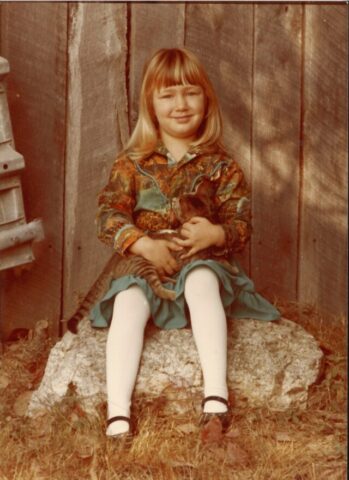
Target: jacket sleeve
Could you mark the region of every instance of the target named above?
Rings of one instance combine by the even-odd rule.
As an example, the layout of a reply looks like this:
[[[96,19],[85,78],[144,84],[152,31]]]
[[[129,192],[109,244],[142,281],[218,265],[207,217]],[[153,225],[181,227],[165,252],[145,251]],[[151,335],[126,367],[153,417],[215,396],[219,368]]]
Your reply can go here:
[[[250,193],[245,180],[243,172],[237,163],[230,159],[222,168],[216,195],[218,220],[225,232],[225,244],[223,248],[217,250],[216,254],[233,254],[231,253],[242,251],[249,239],[251,234],[251,220]]]
[[[99,239],[103,242],[113,247],[120,255],[125,255],[127,248],[131,246],[136,240],[145,235],[143,231],[135,226],[133,220],[133,211],[135,204],[134,173],[134,167],[132,162],[124,157],[117,159],[112,168],[108,183],[99,194],[98,201],[97,226],[97,234]]]

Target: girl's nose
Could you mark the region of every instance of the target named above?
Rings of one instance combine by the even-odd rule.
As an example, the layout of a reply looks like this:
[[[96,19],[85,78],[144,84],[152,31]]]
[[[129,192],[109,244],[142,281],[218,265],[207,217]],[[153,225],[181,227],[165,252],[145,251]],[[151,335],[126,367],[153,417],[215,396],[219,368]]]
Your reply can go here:
[[[181,109],[186,108],[187,104],[185,95],[184,95],[180,93],[176,95],[176,108],[177,108]]]

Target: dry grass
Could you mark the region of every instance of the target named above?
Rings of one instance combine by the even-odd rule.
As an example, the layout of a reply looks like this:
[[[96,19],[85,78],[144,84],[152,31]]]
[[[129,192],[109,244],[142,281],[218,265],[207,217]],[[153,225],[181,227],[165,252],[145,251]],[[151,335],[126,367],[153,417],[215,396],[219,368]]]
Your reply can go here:
[[[64,402],[45,415],[34,420],[19,416],[22,406],[16,401],[23,392],[36,388],[42,376],[50,345],[47,339],[35,336],[28,340],[21,340],[6,348],[1,363],[2,371],[10,381],[8,386],[1,389],[0,419],[0,480],[76,480],[90,479],[95,480],[162,480],[182,479],[209,480],[213,479],[260,480],[341,480],[346,478],[346,331],[344,319],[332,319],[321,316],[313,309],[292,304],[278,305],[284,316],[300,324],[317,338],[325,353],[324,371],[319,382],[311,388],[308,407],[305,411],[272,412],[266,409],[253,409],[245,405],[235,406],[233,428],[219,443],[203,444],[197,425],[197,415],[194,410],[188,414],[169,417],[164,414],[164,399],[149,401],[139,399],[135,402],[134,415],[137,420],[138,433],[130,449],[119,450],[113,441],[107,440],[104,433],[105,405],[101,405],[98,417],[87,417],[80,408],[73,390]]]

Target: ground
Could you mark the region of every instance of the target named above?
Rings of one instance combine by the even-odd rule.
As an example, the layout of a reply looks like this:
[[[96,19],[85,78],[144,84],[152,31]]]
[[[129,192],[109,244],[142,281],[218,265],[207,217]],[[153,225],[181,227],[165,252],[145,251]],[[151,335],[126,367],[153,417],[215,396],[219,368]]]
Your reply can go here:
[[[105,404],[101,404],[97,417],[87,416],[80,407],[73,388],[62,403],[35,420],[23,416],[30,391],[36,388],[41,380],[52,341],[42,333],[30,332],[29,337],[6,345],[0,363],[0,480],[85,480],[150,480],[171,479],[216,480],[341,480],[346,478],[346,384],[346,331],[344,319],[321,315],[313,308],[296,304],[279,304],[283,316],[300,324],[317,339],[325,355],[323,372],[318,382],[310,389],[307,409],[275,413],[267,408],[253,409],[246,404],[233,408],[233,422],[229,431],[223,436],[214,423],[202,432],[197,426],[197,414],[194,408],[184,415],[169,416],[164,414],[165,396],[151,401],[140,398],[135,401],[134,416],[138,433],[129,449],[121,449],[105,437]]]

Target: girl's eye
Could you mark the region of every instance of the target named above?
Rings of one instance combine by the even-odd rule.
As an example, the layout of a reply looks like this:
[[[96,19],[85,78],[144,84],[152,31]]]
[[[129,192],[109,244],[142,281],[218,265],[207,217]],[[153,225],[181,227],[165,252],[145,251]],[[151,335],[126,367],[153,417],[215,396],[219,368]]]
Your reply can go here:
[[[202,90],[197,88],[193,89],[187,91],[188,95],[193,96],[197,96],[201,94],[202,92]]]

